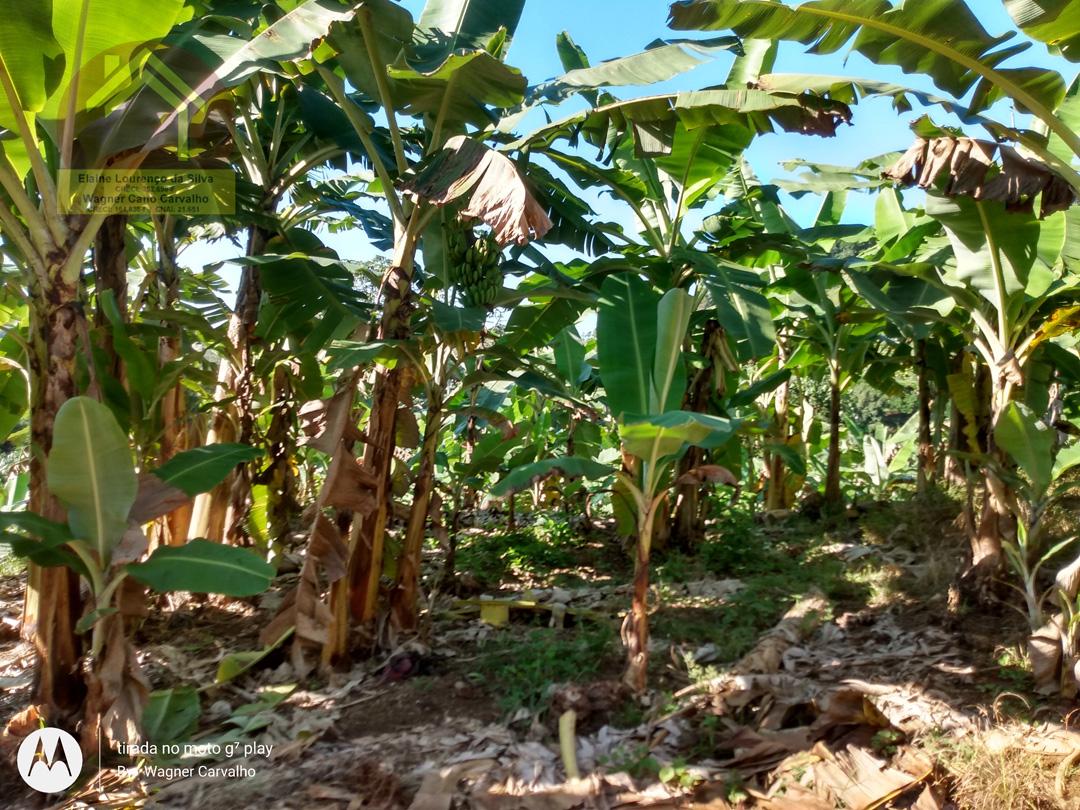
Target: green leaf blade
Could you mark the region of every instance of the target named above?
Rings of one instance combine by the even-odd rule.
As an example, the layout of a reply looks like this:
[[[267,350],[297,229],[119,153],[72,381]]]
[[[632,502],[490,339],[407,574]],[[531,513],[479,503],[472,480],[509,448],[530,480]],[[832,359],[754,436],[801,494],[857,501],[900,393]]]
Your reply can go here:
[[[157,548],[145,562],[127,565],[127,571],[131,577],[159,592],[186,591],[197,593],[215,593],[238,597],[255,595],[264,591],[269,587],[275,572],[273,566],[249,550],[196,538],[183,546]]]
[[[53,444],[47,463],[47,480],[50,491],[67,507],[69,523],[75,536],[87,540],[105,561],[126,530],[128,515],[137,493],[137,478],[127,437],[108,408],[95,400],[85,397],[74,397],[62,405],[56,417]]]

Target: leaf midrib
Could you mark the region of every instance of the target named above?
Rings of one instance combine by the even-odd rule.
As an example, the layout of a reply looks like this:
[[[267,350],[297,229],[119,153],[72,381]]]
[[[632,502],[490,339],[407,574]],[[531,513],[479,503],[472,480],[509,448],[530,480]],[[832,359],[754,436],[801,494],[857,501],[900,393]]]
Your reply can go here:
[[[1080,137],[1073,132],[1048,108],[1000,72],[988,67],[957,50],[943,45],[936,40],[895,25],[847,13],[810,7],[805,3],[799,6],[786,8],[794,15],[804,14],[851,23],[856,26],[870,28],[918,44],[935,53],[945,56],[962,65],[1001,88],[1017,102],[1026,107],[1031,113],[1045,122],[1049,128],[1063,140],[1076,155],[1080,157]],[[739,0],[749,3],[775,10],[775,3],[758,0]]]
[[[105,552],[104,544],[107,542],[104,536],[105,526],[105,520],[98,477],[97,460],[94,454],[91,439],[91,430],[85,405],[79,405],[79,415],[84,428],[82,436],[85,446],[84,451],[88,467],[91,492],[94,510],[96,531],[94,538],[97,542],[97,550],[103,561]]]

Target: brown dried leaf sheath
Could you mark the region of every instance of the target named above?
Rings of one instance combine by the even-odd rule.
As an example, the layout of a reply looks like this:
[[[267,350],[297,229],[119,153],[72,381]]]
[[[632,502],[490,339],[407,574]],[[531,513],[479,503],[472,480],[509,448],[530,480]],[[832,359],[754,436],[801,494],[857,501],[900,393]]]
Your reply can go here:
[[[129,520],[136,525],[140,525],[170,513],[190,501],[192,497],[178,488],[164,482],[152,473],[146,472],[139,475],[137,495],[129,513]]]
[[[467,196],[466,206],[461,212],[462,217],[480,219],[492,228],[495,239],[502,245],[512,242],[521,245],[544,236],[553,225],[545,211],[530,193],[512,161],[503,155],[465,136],[452,137],[431,162],[402,187],[412,196],[441,207]]]
[[[701,465],[688,471],[678,478],[676,483],[680,485],[688,485],[710,483],[718,483],[730,486],[738,486],[738,480],[730,470],[720,465]]]
[[[335,454],[326,478],[326,492],[325,505],[341,509],[347,509],[365,516],[370,515],[377,507],[375,493],[377,486],[377,481],[373,475],[361,465],[351,453],[343,448]]]
[[[883,177],[894,180],[906,186],[929,188],[937,184],[943,174],[947,177],[943,190],[947,196],[969,196],[977,200],[1003,202],[1009,210],[1031,210],[1035,196],[1042,195],[1041,217],[1066,209],[1077,201],[1076,191],[1063,179],[1044,164],[1024,158],[1014,149],[991,142],[967,138],[942,137],[929,139],[918,138],[898,161],[882,173]],[[1001,167],[996,167],[993,159],[1000,153]]]

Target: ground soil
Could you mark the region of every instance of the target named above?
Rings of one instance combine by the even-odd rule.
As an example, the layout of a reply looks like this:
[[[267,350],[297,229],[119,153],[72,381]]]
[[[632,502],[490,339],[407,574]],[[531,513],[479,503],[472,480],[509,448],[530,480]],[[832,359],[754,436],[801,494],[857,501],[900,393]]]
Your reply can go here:
[[[505,566],[495,582],[491,571],[462,571],[463,588],[494,597],[533,598],[549,607],[537,611],[512,610],[508,626],[495,628],[479,621],[478,610],[443,599],[425,635],[396,652],[416,656],[416,669],[398,679],[388,653],[360,660],[349,671],[313,676],[296,687],[248,737],[273,742],[275,757],[248,759],[256,775],[246,779],[141,780],[125,783],[106,769],[100,791],[93,782],[68,807],[139,806],[237,810],[241,807],[298,808],[321,806],[355,809],[407,807],[437,769],[468,761],[493,762],[489,770],[529,766],[538,772],[560,768],[552,702],[558,710],[591,701],[579,732],[609,772],[618,763],[648,781],[647,770],[598,752],[616,739],[623,753],[655,737],[658,719],[674,716],[701,738],[700,718],[710,715],[706,702],[680,708],[679,696],[742,653],[795,601],[768,569],[745,580],[762,593],[737,596],[740,580],[693,568],[672,575],[684,558],[658,556],[656,638],[651,665],[653,693],[643,701],[619,691],[618,615],[627,595],[622,580],[628,566],[617,541],[595,537],[547,573]],[[1030,695],[1022,662],[1003,653],[1024,638],[1024,621],[1009,610],[950,613],[944,593],[924,593],[925,571],[906,563],[920,554],[919,544],[850,522],[812,539],[806,527],[763,530],[775,538],[790,535],[780,551],[794,558],[839,561],[829,617],[806,638],[785,646],[780,672],[828,689],[849,682],[867,683],[880,691],[880,705],[912,706],[910,723],[976,723],[1007,719],[1010,712],[1061,720],[1071,707]],[[187,599],[158,603],[135,632],[142,664],[154,688],[209,684],[223,655],[258,648],[257,635],[272,614],[277,595],[251,601]],[[612,648],[600,652],[574,691],[553,683],[532,711],[507,709],[509,685],[491,674],[509,658],[544,656],[544,639],[572,639],[591,625],[593,615],[607,616]],[[230,713],[257,700],[261,690],[295,683],[284,648],[234,682],[205,690],[199,735],[211,736],[235,725]],[[5,721],[27,705],[32,674],[30,646],[12,635],[0,636],[0,713]],[[0,808],[52,806],[24,789],[4,759],[0,764]],[[0,618],[19,616],[22,578],[0,578]],[[590,614],[560,631],[546,629],[556,619],[549,606],[561,600]],[[753,629],[730,623],[749,603],[769,601]],[[697,740],[680,754],[714,762],[721,752]],[[731,806],[714,791],[685,795],[677,804],[694,805],[694,795],[705,796],[710,807]],[[878,523],[895,527],[898,519],[885,517]]]

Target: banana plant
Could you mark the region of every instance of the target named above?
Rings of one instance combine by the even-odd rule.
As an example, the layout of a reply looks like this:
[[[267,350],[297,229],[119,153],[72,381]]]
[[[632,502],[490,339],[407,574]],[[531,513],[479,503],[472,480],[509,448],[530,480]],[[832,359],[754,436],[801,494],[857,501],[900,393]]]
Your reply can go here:
[[[393,227],[393,263],[378,286],[382,312],[374,338],[380,341],[401,341],[411,337],[410,319],[418,302],[412,290],[420,245],[443,238],[437,226],[439,209],[450,205],[452,213],[486,222],[499,245],[542,237],[552,223],[533,198],[511,162],[483,145],[484,131],[466,135],[470,126],[484,126],[491,118],[493,109],[512,107],[522,101],[526,83],[522,74],[502,61],[523,6],[480,0],[430,0],[416,23],[406,9],[385,0],[366,0],[357,6],[355,18],[335,27],[310,64],[312,77],[343,111],[350,128],[371,163]],[[345,549],[347,577],[335,577],[329,596],[330,629],[319,599],[312,601],[312,625],[324,627],[309,640],[323,645],[322,660],[328,662],[344,659],[350,621],[372,622],[378,609],[386,533],[391,505],[390,486],[399,402],[414,371],[411,361],[376,370],[361,461],[351,456],[351,444],[327,437],[336,468],[356,470],[373,490],[364,510],[355,510],[348,540],[335,538]],[[328,529],[317,520],[310,535],[311,543],[325,542]],[[378,106],[386,123],[378,127],[366,108]],[[298,632],[296,644],[306,642]],[[390,145],[381,151],[376,142]]]
[[[1038,575],[1044,565],[1075,542],[1076,537],[1070,537],[1048,548],[1045,535],[1045,521],[1048,511],[1075,484],[1062,478],[1080,463],[1080,444],[1074,443],[1058,448],[1058,432],[1034,414],[1031,408],[1020,402],[1010,402],[999,417],[994,432],[996,445],[1005,452],[1023,475],[1018,476],[1007,468],[998,470],[999,478],[1012,484],[1009,491],[1000,495],[1016,519],[1017,527],[1015,539],[1006,537],[1003,546],[1009,562],[1022,583],[1027,616],[1032,633],[1045,624],[1043,606],[1050,593],[1039,587]]]
[[[1078,537],[1072,535],[1050,545],[1046,536],[1046,519],[1050,510],[1076,483],[1067,474],[1080,464],[1080,444],[1075,441],[1062,445],[1059,432],[1037,416],[1031,408],[1021,402],[1010,402],[1000,416],[994,431],[997,446],[1015,466],[998,467],[997,476],[1003,483],[998,496],[1006,504],[1016,521],[1015,538],[1006,538],[1003,546],[1008,562],[1020,580],[1031,634],[1028,645],[1037,689],[1043,692],[1059,691],[1066,696],[1076,695],[1077,682],[1074,672],[1077,645],[1076,600],[1076,572],[1080,563],[1076,560],[1062,567],[1052,586],[1044,590],[1039,577],[1043,567],[1074,546]],[[1047,619],[1045,605],[1050,596],[1056,596],[1060,614]],[[998,465],[996,458],[989,462]]]
[[[678,481],[672,481],[671,468],[690,446],[716,448],[730,440],[738,424],[728,419],[679,409],[686,386],[687,371],[682,348],[698,300],[684,289],[672,289],[661,295],[633,273],[608,277],[602,286],[597,326],[597,349],[600,375],[609,407],[616,419],[625,462],[618,476],[619,484],[629,496],[636,512],[637,538],[632,606],[621,632],[629,658],[623,681],[639,692],[646,687],[648,659],[648,606],[649,561],[655,520],[670,487]],[[722,468],[711,466],[690,470],[681,477],[735,485],[734,475]]]
[[[870,485],[870,492],[877,498],[887,497],[890,489],[899,484],[912,482],[911,470],[917,435],[919,418],[917,414],[891,432],[883,425],[876,426],[873,430],[862,432],[849,422],[848,427],[849,434],[857,437],[861,432],[861,442],[863,455],[860,473]]]
[[[909,271],[948,296],[955,305],[949,319],[967,335],[980,360],[989,373],[990,393],[986,409],[993,438],[1002,415],[1019,390],[1028,398],[1047,387],[1030,373],[1055,339],[1054,323],[1064,317],[1077,300],[1080,280],[1070,256],[1079,234],[1072,217],[1061,211],[1040,221],[1033,212],[1007,211],[1003,204],[932,194],[927,197],[926,212],[942,224],[953,253],[943,264],[932,259],[940,244],[932,240],[927,242],[918,261]],[[972,571],[994,571],[1002,562],[1001,538],[1011,533],[1009,509],[999,496],[1005,492],[992,464],[984,469],[986,497],[973,542]]]
[[[844,281],[863,299],[917,341],[930,337],[930,326],[963,336],[973,349],[989,381],[989,395],[983,407],[963,407],[959,413],[985,411],[990,447],[970,447],[985,459],[993,455],[993,429],[1008,403],[1019,393],[1034,401],[1047,391],[1047,382],[1030,373],[1059,348],[1063,328],[1078,297],[1077,246],[1080,235],[1070,193],[1058,198],[1049,190],[1055,176],[1048,169],[1007,150],[1000,152],[1001,166],[994,163],[998,145],[960,137],[925,120],[919,122],[920,140],[883,174],[910,186],[918,182],[929,190],[923,211],[907,211],[895,191],[884,188],[878,196],[874,231],[880,246],[842,261]],[[972,561],[965,580],[980,587],[1003,563],[1002,537],[1012,534],[1012,516],[999,494],[1008,492],[994,472],[1002,465],[985,464],[983,509],[971,532]],[[971,403],[975,391],[956,376],[950,386],[954,404]],[[1042,216],[1033,211],[1036,194],[1043,198]],[[926,443],[927,431],[922,425],[919,442]],[[930,158],[930,150],[949,159]]]
[[[302,252],[310,235],[301,230],[307,220],[329,205],[313,206],[293,203],[294,189],[315,169],[326,166],[344,170],[346,148],[366,161],[362,146],[350,133],[343,113],[318,90],[268,74],[257,74],[231,92],[234,113],[224,117],[246,194],[241,220],[247,234],[246,259],[268,254]],[[260,357],[256,341],[262,290],[259,262],[243,262],[233,311],[228,328],[229,349],[219,365],[216,399],[225,403],[216,410],[207,441],[254,443],[256,396],[261,386],[253,373],[257,361],[267,364],[271,357],[282,358],[288,354],[280,345],[264,346]],[[191,529],[198,536],[242,544],[254,471],[239,467],[235,475],[212,493],[196,500]],[[276,479],[267,490],[269,521],[278,527],[288,522],[287,507],[294,499],[285,451],[290,447],[290,421],[281,413],[266,444],[277,448],[265,477]],[[264,398],[276,402],[289,397],[290,376],[279,365],[270,375]],[[318,195],[332,205],[334,194]]]
[[[1060,73],[1044,68],[1002,66],[1003,62],[1030,47],[1030,43],[1017,43],[1018,30],[992,37],[965,0],[936,0],[930,12],[923,3],[895,3],[890,0],[865,0],[854,4],[841,0],[821,0],[792,6],[767,0],[680,0],[670,6],[669,25],[677,30],[731,31],[742,37],[792,41],[812,45],[813,54],[834,54],[850,42],[851,50],[878,64],[897,66],[906,73],[924,73],[956,102],[963,117],[979,116],[1001,99],[1009,99],[1017,108],[1033,115],[1043,135],[1023,136],[1023,144],[1051,166],[1076,190],[1080,192],[1080,175],[1069,163],[1080,154],[1080,139],[1076,126],[1076,83],[1069,89]],[[1034,7],[1023,0],[1007,0],[1010,12],[1046,42],[1074,42],[1075,32],[1062,2]],[[997,123],[997,131],[1010,130],[1010,138],[1020,134]],[[801,77],[804,88],[818,77]]]
[[[86,656],[89,698],[85,707],[82,741],[87,751],[96,746],[99,728],[111,742],[136,742],[139,738],[137,724],[148,689],[125,629],[122,592],[130,580],[160,592],[182,591],[247,596],[262,592],[270,585],[274,569],[252,552],[198,539],[180,547],[159,546],[142,561],[148,545],[143,526],[217,484],[233,467],[258,455],[250,446],[219,444],[179,453],[158,470],[137,474],[127,436],[108,407],[81,395],[67,400],[57,414],[52,451],[47,464],[48,487],[67,512],[66,523],[31,512],[0,513],[0,541],[9,545],[14,553],[46,568],[61,567],[84,579],[92,597],[75,628],[77,633],[92,635]]]
[[[208,21],[191,19],[192,9],[181,0],[168,0],[156,6],[151,16],[134,0],[106,4],[62,0],[10,17],[0,44],[0,219],[0,229],[30,292],[32,339],[28,365],[31,379],[31,509],[58,522],[64,515],[47,487],[45,467],[53,441],[53,426],[60,406],[79,391],[76,366],[85,319],[79,301],[79,280],[86,257],[109,213],[101,209],[87,216],[65,213],[65,172],[77,168],[139,169],[151,154],[177,142],[177,122],[191,119],[192,107],[235,85],[257,64],[276,59],[289,60],[310,52],[312,42],[325,34],[332,21],[350,16],[348,10],[327,0],[307,0],[269,24],[272,34],[254,40],[212,32],[199,41],[192,38]],[[82,694],[75,668],[79,644],[73,629],[80,610],[77,588],[65,569],[31,566],[23,619],[24,628],[33,629],[40,658],[34,700],[41,705],[76,712]],[[169,44],[155,55],[154,66],[163,67],[162,53],[183,54],[185,44],[198,43],[201,56],[187,82],[193,92],[181,92],[181,104],[149,68],[151,52],[164,41]]]
[[[727,178],[741,170],[742,155],[758,134],[782,129],[830,137],[852,113],[844,103],[795,93],[772,93],[746,86],[775,61],[776,47],[762,41],[745,46],[724,37],[701,41],[656,41],[641,53],[593,65],[565,33],[558,40],[566,75],[535,90],[535,99],[581,94],[593,108],[548,125],[509,146],[526,150],[540,172],[539,159],[565,173],[582,190],[608,194],[626,208],[640,226],[637,240],[593,226],[607,237],[626,263],[643,269],[663,289],[702,285],[711,295],[720,332],[691,336],[702,349],[701,362],[711,367],[723,353],[747,361],[770,354],[776,342],[771,313],[757,272],[715,259],[699,244],[704,235],[695,223],[694,212],[711,204],[728,185]],[[620,101],[603,90],[647,73],[669,77],[724,49],[738,54],[722,88]],[[700,489],[688,484],[682,486],[671,517],[662,521],[662,532],[675,531],[675,541],[688,546],[701,538]],[[714,413],[713,400],[702,388],[708,375],[701,373],[681,395],[687,409]],[[601,166],[562,144],[574,145],[582,137],[607,157]],[[593,286],[612,270],[611,257],[596,259],[583,281]],[[681,460],[684,473],[696,463],[696,450]]]
[[[623,625],[622,637],[628,652],[624,682],[639,693],[646,688],[648,664],[648,614],[649,566],[656,519],[673,484],[672,467],[691,445],[715,449],[730,440],[738,425],[732,420],[679,409],[685,388],[687,371],[682,349],[697,300],[684,289],[672,289],[662,295],[633,272],[609,276],[601,287],[597,327],[597,351],[599,370],[609,408],[616,419],[623,457],[622,469],[614,473],[617,491],[624,493],[631,503],[636,525],[635,564],[632,604]],[[613,475],[611,468],[590,459],[570,457],[542,460],[515,470],[492,489],[500,497],[541,477],[559,472],[596,479]],[[685,475],[702,482],[736,483],[733,475],[725,469],[709,465],[692,470]]]

